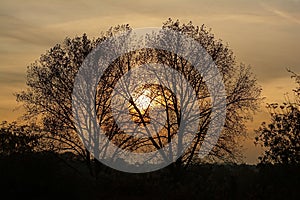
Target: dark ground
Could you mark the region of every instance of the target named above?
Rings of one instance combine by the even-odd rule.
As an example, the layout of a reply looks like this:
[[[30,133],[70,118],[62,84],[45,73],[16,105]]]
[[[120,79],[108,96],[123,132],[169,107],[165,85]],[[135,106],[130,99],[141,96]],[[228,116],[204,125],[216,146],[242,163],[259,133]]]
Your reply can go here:
[[[65,163],[66,158],[60,159],[55,154],[43,153],[16,155],[0,158],[0,199],[83,199],[155,199],[300,199],[300,166],[260,165],[261,166],[238,165],[203,165],[195,166],[187,170],[172,170],[168,168],[155,172],[143,174],[131,174],[115,171],[105,167],[100,171],[97,179],[90,175],[89,171],[84,163],[75,158],[74,160],[67,159],[70,166]]]

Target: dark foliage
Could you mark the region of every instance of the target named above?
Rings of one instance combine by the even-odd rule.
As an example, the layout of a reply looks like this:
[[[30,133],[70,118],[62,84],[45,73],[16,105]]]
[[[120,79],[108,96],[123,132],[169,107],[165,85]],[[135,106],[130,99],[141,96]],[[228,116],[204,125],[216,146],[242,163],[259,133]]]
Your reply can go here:
[[[0,154],[3,155],[10,155],[18,153],[19,154],[35,151],[38,145],[38,140],[40,136],[36,134],[39,130],[36,126],[32,125],[20,125],[15,122],[9,123],[5,121],[3,121],[0,125]]]
[[[197,165],[192,167],[187,170],[174,170],[171,166],[159,171],[145,174],[129,174],[116,171],[102,166],[102,170],[97,179],[90,176],[85,164],[79,159],[68,159],[70,155],[59,155],[48,152],[19,154],[13,156],[0,156],[0,191],[2,196],[6,196],[10,199],[89,199],[203,199],[297,199],[299,186],[300,174],[299,166],[269,165],[252,166],[246,165]],[[69,163],[78,167],[76,171],[60,159],[62,158]]]
[[[255,132],[259,135],[255,138],[256,144],[260,144],[267,149],[266,150],[263,156],[259,158],[262,163],[272,163],[295,164],[300,164],[300,92],[300,76],[292,72],[293,74],[292,78],[295,78],[298,86],[294,91],[294,100],[292,101],[288,99],[283,105],[278,105],[278,103],[274,103],[267,106],[271,117],[271,122],[269,123],[263,122],[260,128]]]

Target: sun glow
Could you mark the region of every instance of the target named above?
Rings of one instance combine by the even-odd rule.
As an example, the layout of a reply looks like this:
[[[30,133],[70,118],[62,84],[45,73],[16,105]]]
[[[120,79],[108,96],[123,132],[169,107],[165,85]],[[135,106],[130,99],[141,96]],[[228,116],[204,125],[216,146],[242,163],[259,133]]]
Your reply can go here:
[[[137,107],[141,110],[145,110],[148,109],[151,103],[151,100],[147,95],[143,94],[141,95],[136,99],[135,103]]]
[[[150,122],[150,118],[149,114],[150,108],[151,107],[153,102],[151,96],[151,92],[148,90],[143,90],[145,91],[141,91],[138,93],[133,94],[134,105],[129,105],[129,112],[132,116],[132,120],[137,123],[141,123],[142,121],[146,123],[148,123]]]
[[[152,97],[151,93],[152,95],[151,91],[150,91],[146,89],[147,90],[143,90],[139,95],[136,96],[134,103],[135,101],[135,104],[140,111],[144,111],[148,110],[151,105],[152,107],[152,100],[151,95]]]

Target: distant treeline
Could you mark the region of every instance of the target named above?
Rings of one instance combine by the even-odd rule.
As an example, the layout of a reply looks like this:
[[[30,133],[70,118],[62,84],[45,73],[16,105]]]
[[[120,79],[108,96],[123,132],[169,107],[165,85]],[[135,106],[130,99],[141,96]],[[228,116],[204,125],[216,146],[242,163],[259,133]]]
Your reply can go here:
[[[208,164],[193,166],[187,169],[169,167],[155,172],[142,174],[130,174],[117,171],[104,166],[103,165],[97,177],[91,176],[88,169],[82,160],[71,154],[59,155],[49,152],[34,153],[16,154],[8,156],[2,155],[0,160],[1,200],[4,195],[9,199],[297,199],[299,196],[300,167],[291,165],[260,165],[256,166],[231,164],[224,165]]]

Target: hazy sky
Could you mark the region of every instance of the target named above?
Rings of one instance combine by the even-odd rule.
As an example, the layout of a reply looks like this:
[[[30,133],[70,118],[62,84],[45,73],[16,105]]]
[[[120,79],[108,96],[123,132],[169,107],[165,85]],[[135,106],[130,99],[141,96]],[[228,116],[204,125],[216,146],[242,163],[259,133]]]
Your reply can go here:
[[[54,0],[37,1],[29,0],[25,1],[7,0],[1,0],[0,7],[0,120],[14,120],[20,111],[12,112],[17,106],[13,93],[25,88],[25,77],[26,67],[48,49],[54,45],[63,41],[66,36],[72,37],[86,33],[92,37],[96,37],[99,32],[107,30],[111,26],[128,23],[134,28],[149,27],[159,27],[168,18],[178,19],[186,24],[190,20],[196,25],[206,24],[216,36],[221,39],[233,49],[238,61],[251,65],[259,83],[263,88],[263,94],[266,98],[266,102],[283,101],[283,93],[290,92],[294,84],[285,68],[288,67],[299,73],[300,69],[300,0],[274,0],[270,1],[246,0],[154,0],[150,1],[124,0],[101,0],[90,1],[84,0]],[[245,142],[248,147],[246,155],[249,162],[254,162],[258,151],[250,145],[250,140]],[[258,122],[266,116],[263,111],[253,123],[248,124],[250,131],[257,126]]]

